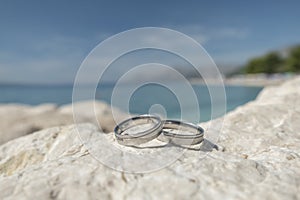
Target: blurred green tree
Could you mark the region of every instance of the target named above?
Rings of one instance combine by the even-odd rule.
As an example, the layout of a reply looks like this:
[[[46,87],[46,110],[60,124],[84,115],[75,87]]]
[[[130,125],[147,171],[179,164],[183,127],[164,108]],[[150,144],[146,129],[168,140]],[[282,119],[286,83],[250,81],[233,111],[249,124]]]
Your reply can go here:
[[[265,61],[265,73],[270,74],[278,72],[281,66],[283,65],[284,61],[279,54],[275,52],[270,52],[272,53],[267,54],[264,59]]]
[[[263,57],[255,58],[249,61],[245,68],[245,73],[265,73],[270,74],[278,72],[281,66],[283,65],[284,61],[279,54],[275,52],[271,52],[264,56]]]
[[[251,60],[250,60],[248,64],[246,65],[245,69],[245,73],[263,73],[264,71],[264,59],[260,58],[255,58]]]
[[[296,46],[298,47],[295,47],[291,50],[289,55],[287,59],[286,58],[285,70],[287,71],[296,72],[300,72],[300,46]]]

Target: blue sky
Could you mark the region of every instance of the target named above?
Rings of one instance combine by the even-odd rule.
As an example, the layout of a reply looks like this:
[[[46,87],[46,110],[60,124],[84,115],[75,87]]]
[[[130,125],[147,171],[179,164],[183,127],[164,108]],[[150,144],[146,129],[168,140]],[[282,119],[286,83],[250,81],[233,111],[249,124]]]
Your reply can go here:
[[[174,1],[148,1],[142,0],[134,1],[34,1],[1,0],[0,5],[0,82],[19,83],[72,83],[82,61],[97,44],[108,37],[120,32],[133,28],[152,26],[169,28],[180,31],[194,38],[204,46],[220,68],[224,69],[243,64],[249,59],[272,50],[279,50],[300,43],[300,1],[292,0],[283,1],[278,0],[244,1]]]

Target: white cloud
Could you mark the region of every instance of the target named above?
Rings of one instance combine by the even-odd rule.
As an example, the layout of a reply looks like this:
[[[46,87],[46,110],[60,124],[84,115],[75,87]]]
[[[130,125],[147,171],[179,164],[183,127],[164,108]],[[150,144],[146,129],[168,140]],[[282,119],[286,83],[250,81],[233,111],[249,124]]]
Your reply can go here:
[[[189,25],[176,27],[174,30],[177,30],[182,32],[188,35],[196,40],[201,44],[205,44],[212,41],[217,40],[224,39],[222,40],[231,39],[244,39],[249,36],[250,33],[248,29],[243,27],[242,28],[236,27],[224,27],[210,28],[197,25],[193,24],[195,25]]]
[[[0,65],[1,71],[0,78],[0,82],[41,83],[64,83],[72,81],[75,73],[81,62],[84,57],[84,49],[81,48],[84,46],[84,41],[79,38],[75,38],[55,36],[44,40],[38,39],[33,39],[29,41],[24,41],[23,45],[26,49],[25,53],[16,51],[12,52],[4,49],[1,50],[1,58]]]
[[[175,27],[172,29],[177,30],[191,37],[198,42],[203,45],[204,44],[210,40],[210,38],[208,34],[206,32],[204,27],[197,25],[185,25],[187,26],[183,26]]]
[[[0,67],[1,71],[0,76],[0,82],[4,81],[51,83],[61,83],[70,82],[74,79],[76,72],[84,58],[91,49],[103,40],[111,36],[108,32],[96,34],[93,38],[82,38],[58,36],[54,36],[50,38],[43,39],[33,39],[30,41],[26,41],[26,47],[30,56],[27,57],[17,52],[9,52],[4,49],[0,49],[1,53]],[[129,46],[134,47],[141,43],[151,46],[160,46],[171,50],[173,49],[178,50],[186,57],[192,60],[201,62],[203,66],[210,68],[209,64],[210,62],[207,58],[205,52],[200,53],[194,50],[183,38],[170,35],[166,31],[159,35],[145,34],[142,38],[138,35],[134,36],[130,39],[121,42],[122,44],[116,43],[107,47],[105,51],[99,56],[90,61],[91,66],[95,67],[84,76],[87,81],[91,78],[95,76],[94,72],[100,67],[104,67],[109,57],[116,54],[121,51],[123,47]],[[240,39],[247,37],[249,32],[245,29],[233,28],[208,29],[197,25],[190,25],[174,28],[172,28],[186,34],[202,44],[206,44],[215,40]],[[218,59],[223,60],[234,59],[237,57],[227,55],[225,51],[223,55],[218,55]],[[160,75],[167,76],[166,72],[153,73],[150,68],[146,75],[156,76]],[[119,69],[117,67],[111,76],[117,75]],[[130,67],[130,63],[135,64],[136,62],[130,60],[126,64]],[[161,60],[163,64],[169,63],[172,64],[172,61],[165,61]]]
[[[96,48],[87,60],[80,72],[80,82],[88,81],[95,82],[99,77],[102,71],[106,68],[110,61],[122,55],[122,53],[141,48],[151,48],[165,50],[171,53],[176,53],[184,58],[181,58],[178,55],[176,60],[170,56],[164,56],[164,51],[155,54],[149,57],[142,54],[135,56],[125,55],[130,57],[117,64],[114,64],[114,68],[110,66],[110,71],[109,76],[107,75],[105,80],[115,80],[132,68],[140,64],[151,63],[155,62],[175,67],[183,63],[177,61],[179,60],[186,59],[195,65],[199,69],[207,71],[206,75],[215,76],[213,68],[214,65],[207,53],[192,40],[180,34],[169,31],[165,29],[151,29],[139,29],[129,33],[129,35],[119,35],[110,42],[102,44],[103,46]],[[135,76],[138,79],[143,76],[149,76],[157,79],[158,77],[168,79],[172,78],[169,74],[162,70],[158,71],[153,71],[150,66],[143,71],[144,75]]]
[[[242,29],[226,27],[227,28],[222,28],[218,30],[216,30],[213,34],[212,32],[213,38],[218,39],[245,39],[249,34],[249,30],[242,28]]]

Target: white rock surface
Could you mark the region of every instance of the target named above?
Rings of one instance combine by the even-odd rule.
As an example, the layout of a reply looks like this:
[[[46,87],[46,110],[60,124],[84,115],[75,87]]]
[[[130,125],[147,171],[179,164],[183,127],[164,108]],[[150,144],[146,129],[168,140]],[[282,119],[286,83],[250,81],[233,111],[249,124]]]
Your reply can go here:
[[[92,123],[98,125],[99,122],[103,132],[109,132],[113,131],[113,130],[116,125],[116,121],[121,121],[128,118],[129,116],[120,110],[116,108],[112,108],[114,109],[114,117],[113,115],[111,106],[103,102],[99,101],[82,101],[84,102],[80,102],[67,105],[63,106],[58,109],[59,113],[63,115],[72,115],[73,117],[73,109],[74,107],[74,111],[78,113],[79,114],[74,116],[76,116],[76,123],[83,123],[87,122]],[[90,111],[92,110],[93,112]]]
[[[263,90],[256,101],[247,104],[226,115],[218,143],[220,150],[214,150],[208,153],[201,151],[187,150],[183,156],[171,165],[158,171],[146,174],[131,174],[115,171],[103,165],[91,156],[85,147],[81,144],[74,126],[59,127],[40,131],[8,142],[0,147],[0,199],[279,199],[300,199],[300,109],[300,77],[280,86]],[[88,135],[103,134],[98,132],[95,126],[87,124],[83,124],[78,127]],[[216,123],[221,119],[203,124],[206,128],[206,135],[216,130],[208,127],[209,123]],[[113,138],[111,133],[106,136]],[[136,149],[132,151],[140,151]]]
[[[44,104],[37,106],[33,106],[17,104],[0,104],[0,145],[12,139],[14,139],[46,128],[64,125],[69,125],[74,123],[72,109],[72,104],[67,105],[59,107],[53,104]],[[97,101],[96,100],[95,105],[96,115],[99,123],[101,126],[104,132],[108,132],[112,131],[115,126],[115,123],[111,111],[110,106],[103,102]],[[93,101],[82,102],[76,103],[73,105],[80,108],[79,119],[80,122],[87,122],[97,124],[97,121],[95,120],[94,113],[90,111],[87,107],[94,103]],[[119,118],[123,119],[129,116],[116,109],[116,114]]]

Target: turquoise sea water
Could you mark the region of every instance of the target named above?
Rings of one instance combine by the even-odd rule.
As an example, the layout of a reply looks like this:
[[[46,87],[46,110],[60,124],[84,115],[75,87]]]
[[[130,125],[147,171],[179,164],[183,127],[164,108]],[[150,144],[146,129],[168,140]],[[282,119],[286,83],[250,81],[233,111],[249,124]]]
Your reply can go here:
[[[184,102],[181,108],[180,103],[175,94],[166,88],[156,85],[146,85],[136,90],[131,97],[127,106],[130,112],[134,114],[143,114],[148,113],[152,105],[157,104],[161,105],[165,109],[165,113],[168,118],[180,118],[182,109],[191,116],[195,115],[196,110],[194,106],[189,106],[188,101]],[[54,103],[60,105],[72,103],[72,86],[0,86],[0,103],[18,103],[34,105],[45,103]],[[262,87],[225,86],[226,96],[226,111],[229,111],[256,98],[257,94],[261,91]],[[206,121],[211,119],[212,100],[209,92],[206,86],[202,85],[193,85],[193,88],[197,97],[199,109],[200,109],[200,119],[195,121]],[[102,100],[108,103],[111,103],[111,97],[113,89],[113,85],[105,85],[97,88],[96,99]],[[217,111],[213,118],[224,114],[223,110],[218,111],[218,106],[224,103],[221,99],[218,103],[218,98],[214,106]],[[124,86],[122,91],[126,92],[129,86]],[[122,94],[119,94],[118,99],[122,102]],[[81,89],[86,92],[91,89],[85,88]],[[186,96],[187,101],[192,97]],[[126,110],[121,104],[120,108]]]

